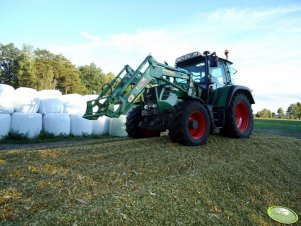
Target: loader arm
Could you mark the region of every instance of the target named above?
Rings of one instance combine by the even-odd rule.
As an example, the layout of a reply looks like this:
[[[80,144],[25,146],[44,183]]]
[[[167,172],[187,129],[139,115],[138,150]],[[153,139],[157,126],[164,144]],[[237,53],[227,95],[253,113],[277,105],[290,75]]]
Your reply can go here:
[[[114,86],[117,88],[121,86],[125,80],[127,80],[134,72],[134,71],[129,65],[125,65],[124,67],[112,81],[108,84],[104,84],[102,88],[102,91],[98,97],[99,98],[103,98],[107,93],[110,89],[111,92],[107,94],[110,95],[112,92],[112,88],[113,90]],[[124,74],[125,72],[125,76]]]
[[[149,54],[144,60],[138,68],[134,71],[125,67],[117,76],[102,92],[97,99],[93,100],[87,102],[87,108],[84,118],[94,120],[101,116],[118,117],[122,114],[126,113],[140,96],[147,86],[155,86],[165,84],[167,84],[179,90],[188,95],[192,95],[193,91],[192,75],[187,71],[182,69],[173,67],[159,63]],[[118,79],[123,72],[126,71],[126,75],[117,83]],[[105,94],[115,85],[117,86],[105,97]],[[176,82],[177,79],[182,80],[181,84]]]

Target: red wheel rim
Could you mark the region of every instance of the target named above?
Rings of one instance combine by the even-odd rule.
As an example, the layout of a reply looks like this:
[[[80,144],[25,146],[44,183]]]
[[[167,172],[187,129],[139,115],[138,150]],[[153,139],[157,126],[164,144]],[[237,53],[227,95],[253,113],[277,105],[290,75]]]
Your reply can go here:
[[[249,116],[248,109],[245,103],[241,102],[239,102],[236,106],[235,110],[236,120],[236,127],[240,130],[238,131],[244,132],[248,127],[249,120]]]
[[[197,111],[193,111],[189,116],[189,120],[188,124],[189,134],[190,134],[192,138],[197,139],[201,138],[204,134],[205,132],[206,124],[204,116],[201,112]],[[197,124],[196,128],[193,128],[192,124],[193,122],[197,122]]]

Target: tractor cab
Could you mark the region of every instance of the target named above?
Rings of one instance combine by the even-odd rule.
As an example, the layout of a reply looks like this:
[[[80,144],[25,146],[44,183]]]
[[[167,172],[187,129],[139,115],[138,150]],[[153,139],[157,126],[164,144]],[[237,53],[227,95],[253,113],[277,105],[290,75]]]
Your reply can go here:
[[[227,86],[233,85],[232,78],[232,71],[233,69],[229,66],[233,64],[226,59],[220,58],[216,56],[215,52],[211,54],[207,51],[202,54],[199,52],[195,52],[184,55],[176,59],[175,66],[182,69],[186,70],[192,74],[192,79],[197,91],[197,96],[204,100],[207,103],[212,101],[215,91],[224,87]],[[226,57],[229,53],[225,51]]]

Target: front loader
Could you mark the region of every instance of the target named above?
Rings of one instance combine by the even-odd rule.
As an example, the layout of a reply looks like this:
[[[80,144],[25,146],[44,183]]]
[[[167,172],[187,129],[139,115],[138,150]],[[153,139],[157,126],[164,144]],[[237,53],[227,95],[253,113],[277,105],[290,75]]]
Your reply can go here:
[[[171,141],[191,146],[205,144],[210,131],[220,128],[222,135],[239,138],[245,138],[251,135],[253,128],[253,117],[251,105],[255,103],[250,90],[246,87],[234,85],[232,81],[234,70],[231,66],[232,62],[216,56],[215,52],[211,54],[208,50],[203,53],[195,52],[184,55],[176,59],[175,67],[157,62],[150,54],[135,71],[127,65],[123,69],[110,84],[105,85],[98,98],[87,102],[87,109],[84,118],[94,120],[101,116],[117,117],[127,112],[126,130],[130,138],[141,138],[159,136],[161,132],[168,130]]]

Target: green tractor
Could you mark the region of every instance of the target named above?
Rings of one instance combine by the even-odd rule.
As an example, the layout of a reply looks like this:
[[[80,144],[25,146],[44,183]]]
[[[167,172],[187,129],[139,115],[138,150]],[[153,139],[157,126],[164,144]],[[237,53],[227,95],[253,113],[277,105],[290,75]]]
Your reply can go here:
[[[84,118],[94,120],[100,116],[117,117],[127,112],[126,130],[130,138],[142,138],[160,136],[161,132],[168,130],[172,141],[185,145],[192,146],[205,144],[210,132],[219,129],[223,135],[238,138],[246,138],[251,135],[253,128],[253,117],[251,105],[255,103],[249,88],[233,84],[233,74],[237,72],[231,67],[232,63],[228,59],[228,51],[225,51],[226,59],[219,58],[216,54],[206,51],[202,54],[195,52],[184,55],[176,59],[175,67],[157,62],[151,55],[147,56],[140,66],[135,71],[128,65],[108,84],[104,86],[98,98],[87,102],[87,109]]]

